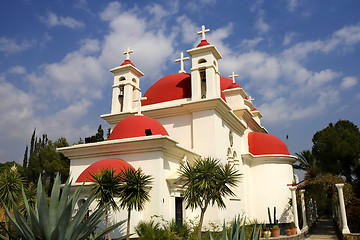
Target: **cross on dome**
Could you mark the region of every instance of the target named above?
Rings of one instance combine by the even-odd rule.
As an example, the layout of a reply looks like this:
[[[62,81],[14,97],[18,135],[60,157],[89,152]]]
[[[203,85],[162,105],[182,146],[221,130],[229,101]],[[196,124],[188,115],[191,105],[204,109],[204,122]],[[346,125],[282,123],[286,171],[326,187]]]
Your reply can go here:
[[[179,73],[185,73],[184,66],[184,62],[185,60],[189,60],[189,57],[185,57],[184,59],[183,54],[183,52],[181,52],[181,56],[180,59],[176,59],[175,62],[181,62],[181,70],[180,68]]]
[[[255,99],[250,96],[249,95],[248,101],[250,101],[252,103]]]
[[[148,98],[146,97],[141,97],[141,93],[139,90],[139,98],[133,101],[138,103],[138,113],[135,115],[142,115],[141,110],[141,102],[142,100],[146,100]]]
[[[126,60],[129,60],[131,52],[132,54],[133,52],[133,50],[130,50],[130,47],[128,45],[127,50],[128,51],[126,51],[122,54],[126,55]]]
[[[206,26],[202,25],[202,30],[197,33],[199,36],[201,34],[202,36],[202,40],[205,40],[206,39],[205,34],[206,33],[210,32],[210,29],[205,29],[205,27]]]
[[[238,74],[236,74],[233,72],[231,73],[233,74],[228,77],[231,78],[232,78],[233,82],[234,84],[235,82],[235,77],[238,77]]]

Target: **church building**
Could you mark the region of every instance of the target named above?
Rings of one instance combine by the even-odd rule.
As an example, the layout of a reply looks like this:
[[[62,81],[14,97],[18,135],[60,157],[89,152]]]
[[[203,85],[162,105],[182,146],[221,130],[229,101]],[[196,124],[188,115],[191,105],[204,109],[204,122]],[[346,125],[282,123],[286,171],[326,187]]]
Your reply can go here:
[[[226,210],[210,206],[205,214],[204,226],[214,222],[221,224],[225,221],[229,221],[238,215],[245,215],[248,219],[268,222],[267,208],[276,208],[279,222],[283,223],[293,221],[293,215],[289,201],[291,193],[287,185],[293,182],[293,170],[292,165],[296,160],[295,156],[290,155],[286,145],[278,138],[269,134],[261,124],[262,114],[253,106],[253,100],[236,81],[237,76],[234,72],[228,77],[220,76],[219,61],[223,58],[217,48],[206,40],[206,33],[210,31],[203,26],[198,34],[203,36],[198,46],[187,51],[190,58],[182,56],[176,61],[181,63],[180,71],[163,77],[153,84],[142,97],[140,82],[144,75],[130,59],[130,48],[125,52],[126,58],[121,65],[110,70],[114,74],[112,89],[111,112],[100,117],[111,125],[111,134],[106,141],[82,144],[57,149],[71,160],[70,171],[74,189],[85,183],[85,190],[92,186],[90,172],[96,172],[100,169],[110,167],[118,172],[123,168],[131,166],[136,169],[141,168],[144,173],[153,176],[153,184],[150,193],[150,201],[146,203],[144,210],[140,212],[132,211],[131,224],[131,233],[140,220],[148,221],[154,214],[167,219],[188,220],[200,215],[200,210],[186,209],[182,197],[182,186],[178,172],[181,162],[191,161],[199,157],[211,157],[221,159],[221,163],[234,165],[242,176],[237,187],[233,189],[235,196],[225,198]],[[127,217],[126,209],[111,214],[111,221],[117,222]],[[191,73],[184,71],[184,61],[191,59]],[[83,191],[79,204],[86,198],[87,191]]]

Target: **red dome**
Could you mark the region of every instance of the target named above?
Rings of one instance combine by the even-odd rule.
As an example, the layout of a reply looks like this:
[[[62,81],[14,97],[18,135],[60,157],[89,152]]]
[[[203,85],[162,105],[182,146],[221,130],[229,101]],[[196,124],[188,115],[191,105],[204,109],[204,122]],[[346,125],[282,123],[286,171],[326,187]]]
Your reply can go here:
[[[152,85],[147,91],[144,95],[147,99],[142,101],[143,106],[164,102],[186,98],[191,98],[191,73],[174,73],[176,74],[171,74],[164,77],[159,80]],[[220,77],[221,96],[225,102],[226,101],[224,96],[222,92],[223,91],[230,88],[230,87],[234,88],[236,87],[241,88],[239,84],[235,83],[235,85],[231,79],[224,77]]]
[[[77,182],[92,182],[92,178],[90,174],[91,173],[98,173],[100,170],[108,168],[115,170],[116,175],[122,171],[120,170],[124,170],[129,168],[133,168],[130,164],[122,160],[118,159],[105,159],[94,163],[89,166],[81,173],[76,181]]]
[[[129,138],[146,136],[149,135],[169,135],[165,129],[159,122],[152,118],[140,115],[135,115],[123,119],[117,124],[111,133],[108,139],[109,140]],[[147,133],[148,129],[151,129],[151,134]]]
[[[126,59],[120,66],[128,65],[129,64],[135,67],[135,66],[130,60]]]
[[[206,46],[207,45],[211,45],[205,40],[201,40],[201,42],[196,46],[199,47]]]
[[[278,155],[276,154],[285,155],[290,155],[290,154],[286,146],[283,141],[276,137],[272,135],[264,133],[256,132],[250,132],[248,135],[248,140],[249,152],[254,155]]]

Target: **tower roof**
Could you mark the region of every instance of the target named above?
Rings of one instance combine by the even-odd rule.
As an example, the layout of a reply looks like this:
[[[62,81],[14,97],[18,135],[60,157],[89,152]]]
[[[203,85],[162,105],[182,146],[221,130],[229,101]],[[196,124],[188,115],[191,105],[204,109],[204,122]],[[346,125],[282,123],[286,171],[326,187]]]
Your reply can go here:
[[[156,120],[146,116],[140,115],[135,115],[123,119],[117,124],[111,133],[108,139],[109,140],[121,139],[137,137],[141,137],[149,135],[163,135],[168,136],[169,134],[161,124]]]
[[[91,173],[97,174],[100,170],[108,168],[114,170],[116,174],[120,173],[122,171],[120,170],[125,170],[129,168],[133,168],[133,166],[129,164],[129,163],[119,159],[105,159],[96,162],[87,167],[79,176],[76,181],[77,182],[90,182],[94,181],[90,174]]]

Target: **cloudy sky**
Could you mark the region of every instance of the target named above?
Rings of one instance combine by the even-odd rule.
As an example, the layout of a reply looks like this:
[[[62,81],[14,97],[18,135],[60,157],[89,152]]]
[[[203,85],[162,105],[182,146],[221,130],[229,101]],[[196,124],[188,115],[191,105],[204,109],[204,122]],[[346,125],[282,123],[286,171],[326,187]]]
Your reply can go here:
[[[255,99],[254,104],[263,114],[262,123],[270,133],[284,140],[292,154],[312,147],[311,139],[315,132],[340,119],[348,119],[360,127],[360,14],[360,1],[354,0],[343,1],[331,0],[260,0],[256,1],[230,0],[199,0],[195,1],[173,0],[146,1],[60,0],[15,0],[0,2],[0,135],[0,162],[15,161],[22,163],[25,147],[29,142],[33,129],[37,129],[39,134],[45,133],[53,140],[63,136],[71,144],[95,133],[99,124],[105,129],[109,127],[99,116],[110,112],[112,84],[112,75],[108,70],[124,62],[123,52],[129,45],[134,51],[130,59],[146,75],[140,79],[143,94],[157,80],[165,75],[177,72],[181,66],[173,61],[179,57],[181,51],[185,52],[198,44],[201,38],[196,34],[203,24],[212,31],[207,36],[207,40],[218,48],[223,57],[219,64],[221,76],[229,76],[232,71],[239,74],[238,83]],[[190,72],[190,64],[188,60],[185,64],[185,71]]]

